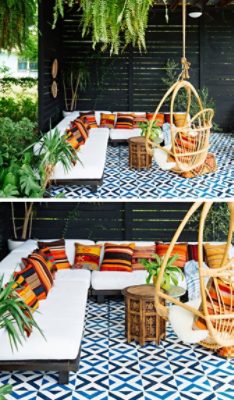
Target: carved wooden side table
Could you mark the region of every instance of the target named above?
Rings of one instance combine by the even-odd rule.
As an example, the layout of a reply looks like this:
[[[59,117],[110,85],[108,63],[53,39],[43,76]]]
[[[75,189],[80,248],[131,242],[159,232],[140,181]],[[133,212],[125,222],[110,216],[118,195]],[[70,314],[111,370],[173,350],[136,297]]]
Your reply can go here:
[[[123,290],[123,293],[125,297],[125,330],[128,343],[134,340],[138,341],[142,346],[148,341],[153,341],[159,344],[161,339],[165,337],[166,333],[166,321],[157,314],[157,310],[155,309],[154,298],[155,289],[153,285],[138,285],[136,286],[130,286]]]
[[[145,138],[141,137],[133,137],[129,139],[129,166],[130,168],[134,168],[139,170],[145,168],[145,169],[149,169],[152,165],[152,157],[147,153],[145,143]]]

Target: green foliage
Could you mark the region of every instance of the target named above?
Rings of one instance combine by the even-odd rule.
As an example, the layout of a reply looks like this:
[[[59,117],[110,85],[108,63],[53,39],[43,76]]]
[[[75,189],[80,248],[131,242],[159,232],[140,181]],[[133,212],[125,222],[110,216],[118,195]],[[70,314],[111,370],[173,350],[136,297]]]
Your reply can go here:
[[[34,26],[30,31],[26,42],[22,44],[22,49],[19,54],[20,58],[22,59],[36,62],[38,59],[38,31],[36,26]]]
[[[19,346],[23,344],[23,340],[26,340],[27,336],[26,337],[25,328],[30,332],[33,328],[37,329],[43,336],[43,334],[41,330],[33,317],[32,310],[17,293],[14,288],[15,283],[12,277],[6,285],[3,284],[3,275],[0,278],[0,330],[5,329],[8,335],[12,351],[15,349],[18,350]]]
[[[229,225],[230,213],[227,203],[223,202],[221,203],[214,203],[211,208],[209,212],[205,223],[203,235],[205,241],[222,241],[226,240],[228,232]],[[190,231],[198,230],[201,212],[200,208],[191,218],[188,224],[188,227]]]
[[[103,51],[110,47],[110,54],[119,54],[120,48],[126,46],[131,43],[134,46],[138,46],[139,50],[141,51],[146,49],[145,34],[148,23],[148,19],[150,8],[154,5],[154,0],[84,0],[80,0],[79,5],[82,12],[81,23],[83,37],[91,32],[92,36],[93,49],[97,44],[101,44],[101,50]],[[77,0],[56,0],[54,10],[54,27],[59,16],[64,17],[64,6],[66,2],[69,7],[77,6]]]
[[[162,80],[168,90],[177,80],[180,72],[179,64],[172,60],[168,59],[165,67],[166,75]],[[204,108],[211,108],[215,110],[215,103],[214,99],[209,96],[209,92],[207,86],[197,90],[198,93]],[[187,107],[187,96],[186,91],[182,89],[178,94],[175,100],[174,107],[174,111],[180,112],[181,111],[186,111]],[[200,110],[198,103],[194,96],[192,98],[190,113],[193,116],[198,113]],[[218,125],[213,121],[213,130],[216,132],[222,131],[221,130]],[[169,104],[170,99],[168,99]]]
[[[158,144],[162,142],[163,141],[162,136],[162,131],[160,127],[157,124],[158,120],[154,121],[151,128],[151,132],[150,139],[156,143]],[[139,122],[139,127],[142,129],[141,136],[145,136],[148,131],[151,121],[146,121],[148,122]]]
[[[17,96],[16,98],[10,97],[0,97],[0,116],[1,122],[3,118],[10,117],[13,122],[21,121],[25,119],[24,117],[27,116],[27,119],[33,123],[38,120],[37,100],[35,100],[31,97],[27,96]]]
[[[34,25],[36,12],[37,2],[36,0],[1,0],[0,5],[0,50],[6,50],[10,51],[15,48],[22,49],[23,45],[27,42],[30,34],[30,26]]]
[[[171,285],[177,286],[178,284],[178,276],[181,276],[182,279],[184,279],[184,276],[180,268],[174,266],[174,262],[177,260],[178,256],[179,255],[175,255],[169,258],[166,266],[161,284],[161,287],[166,291],[170,289]],[[148,272],[148,276],[146,279],[146,283],[149,284],[151,283],[153,278],[157,279],[163,262],[163,257],[158,256],[160,255],[155,254],[152,261],[145,259],[140,260],[140,261]]]
[[[6,394],[7,395],[11,394],[12,390],[12,385],[6,384],[8,385],[4,385],[0,387],[0,400],[7,400]]]

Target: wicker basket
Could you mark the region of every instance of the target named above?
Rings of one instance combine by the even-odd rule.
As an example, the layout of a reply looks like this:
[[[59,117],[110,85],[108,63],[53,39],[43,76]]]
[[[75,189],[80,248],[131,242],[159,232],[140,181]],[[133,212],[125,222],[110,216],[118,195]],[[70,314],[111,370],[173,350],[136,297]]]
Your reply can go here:
[[[141,169],[149,169],[152,165],[152,156],[147,153],[145,145],[145,138],[141,137],[134,137],[130,139],[129,140],[129,167],[132,168],[140,170]]]

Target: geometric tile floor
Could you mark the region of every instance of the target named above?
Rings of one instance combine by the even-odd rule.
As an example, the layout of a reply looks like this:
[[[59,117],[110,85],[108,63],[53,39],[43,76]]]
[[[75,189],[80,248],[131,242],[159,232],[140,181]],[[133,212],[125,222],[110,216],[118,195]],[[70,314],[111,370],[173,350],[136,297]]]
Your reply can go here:
[[[214,133],[210,139],[210,152],[214,152],[217,159],[218,169],[216,173],[190,179],[183,178],[172,172],[160,170],[154,160],[152,168],[140,171],[128,169],[128,145],[119,145],[116,147],[108,146],[106,164],[103,183],[98,189],[96,193],[91,192],[90,187],[73,185],[69,186],[51,186],[50,193],[52,197],[62,193],[66,199],[105,199],[109,200],[116,199],[139,199],[143,200],[162,199],[195,199],[199,198],[208,199],[220,198],[218,199],[230,198],[234,196],[234,175],[233,164],[234,134]]]
[[[124,334],[124,305],[122,300],[108,300],[101,305],[89,299],[87,306],[87,316],[81,355],[79,372],[75,373],[71,372],[68,385],[58,385],[56,372],[43,373],[39,372],[9,373],[0,373],[0,385],[8,382],[13,385],[13,392],[8,399],[40,400],[54,399],[85,400],[89,399],[100,400],[153,400],[157,399],[178,400],[229,400],[234,398],[234,362],[223,359],[213,354],[207,350],[197,345],[186,345],[179,341],[169,327],[167,331],[167,337],[157,348],[152,342],[142,347],[134,342],[127,344]]]

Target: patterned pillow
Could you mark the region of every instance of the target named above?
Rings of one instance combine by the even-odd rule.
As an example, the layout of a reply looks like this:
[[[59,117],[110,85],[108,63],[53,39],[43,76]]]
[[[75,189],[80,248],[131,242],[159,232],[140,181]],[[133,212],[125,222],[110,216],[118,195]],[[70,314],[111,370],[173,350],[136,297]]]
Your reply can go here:
[[[139,114],[134,114],[133,124],[133,128],[140,128],[139,123],[143,123],[147,122],[146,115],[146,113],[143,113]]]
[[[26,267],[19,272],[15,272],[14,274],[14,278],[16,281],[18,277],[21,276],[24,278],[31,288],[35,294],[39,301],[40,300],[46,299],[47,295],[47,293],[45,290],[44,286],[41,281],[33,265],[29,263]],[[24,265],[24,261],[23,259],[23,263]]]
[[[32,253],[32,254],[28,256],[27,261],[29,264],[33,265],[47,293],[49,292],[53,285],[53,278],[47,266],[47,264],[43,256],[35,252]]]
[[[150,261],[152,260],[152,255],[155,254],[155,245],[149,245],[147,246],[136,246],[133,253],[132,262],[132,269],[135,270],[145,270],[145,267],[141,264],[140,260],[142,259],[146,259]]]
[[[133,127],[133,120],[134,118],[132,114],[125,114],[117,113],[117,119],[115,127],[117,129],[132,129]]]
[[[157,114],[156,117],[156,125],[160,127],[162,127],[164,123],[165,120],[164,115],[165,114]],[[153,119],[154,113],[147,113],[146,116],[147,120],[150,121]]]
[[[84,115],[83,117],[79,118],[84,122],[85,126],[88,130],[94,128],[98,128],[98,126],[96,120],[95,115],[91,115],[91,114],[89,115]]]
[[[54,280],[55,276],[55,274],[57,270],[56,264],[53,256],[51,253],[49,248],[47,247],[40,249],[33,252],[36,252],[41,255],[44,259],[46,263],[46,265],[50,272]]]
[[[119,244],[105,243],[105,249],[103,261],[100,270],[103,271],[117,271],[132,272],[132,258],[135,245],[134,243],[124,244]]]
[[[88,132],[84,122],[78,119],[78,120],[73,121],[72,124],[71,128],[68,129],[65,135],[65,138],[68,143],[75,149],[77,150],[81,145],[84,145],[88,137]]]
[[[80,111],[79,114],[79,118],[85,117],[89,115],[94,115],[95,113],[95,111],[93,110],[89,110],[91,111]]]
[[[38,298],[37,297],[33,291],[30,286],[22,275],[19,275],[19,276],[15,278],[15,282],[13,286],[13,287],[18,294],[24,301],[27,306],[31,307],[34,312],[39,306]]]
[[[175,266],[183,268],[185,264],[188,260],[188,248],[187,244],[181,243],[183,244],[176,244],[173,249],[171,253],[171,257],[172,256],[176,254],[179,256],[175,262],[174,263]],[[160,243],[156,243],[156,253],[161,257],[165,256],[166,253],[169,246],[169,244]]]
[[[101,113],[100,120],[100,127],[105,127],[110,129],[114,128],[115,122],[115,115],[113,114],[109,114]]]
[[[79,243],[75,243],[75,257],[74,266],[73,268],[92,270],[98,270],[99,268],[99,262],[100,258],[101,246],[97,245],[83,245]]]
[[[188,260],[191,260],[198,261],[198,244],[188,244]]]
[[[233,289],[229,285],[219,278],[217,278],[215,283],[213,277],[209,281],[207,286],[208,292],[206,295],[207,306],[209,315],[220,314],[225,315],[223,314],[228,314],[232,312],[233,293]],[[207,328],[205,320],[197,316],[194,318],[193,329],[197,329],[206,330]],[[230,332],[230,326],[227,326],[227,320],[220,320],[218,324],[220,330],[225,325],[226,329]],[[217,295],[216,284],[219,290],[221,298]],[[200,310],[203,308],[201,304]],[[215,328],[215,320],[213,323]],[[221,307],[220,303],[221,301]]]
[[[226,248],[226,244],[216,245],[211,244],[209,243],[205,243],[204,246],[206,261],[207,265],[211,268],[220,268],[224,254]]]
[[[40,242],[39,240],[38,245],[39,249],[45,248],[49,248],[50,251],[54,259],[56,266],[57,269],[69,269],[72,267],[69,261],[68,260],[65,248],[65,241],[66,240],[62,239],[61,240],[50,242]]]

